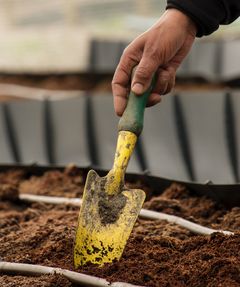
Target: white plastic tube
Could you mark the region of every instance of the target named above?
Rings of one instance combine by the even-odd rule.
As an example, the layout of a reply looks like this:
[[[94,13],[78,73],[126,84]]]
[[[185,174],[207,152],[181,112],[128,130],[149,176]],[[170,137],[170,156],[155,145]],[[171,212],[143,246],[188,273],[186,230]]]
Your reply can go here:
[[[62,197],[46,196],[27,194],[20,194],[19,197],[19,199],[29,202],[39,202],[53,204],[67,204],[76,206],[80,206],[82,202],[83,201],[79,198],[72,198]]]
[[[187,229],[196,234],[209,235],[213,233],[218,232],[222,233],[226,235],[233,235],[234,233],[229,231],[219,230],[208,228],[177,216],[167,214],[159,212],[143,209],[141,209],[140,213],[140,217],[147,219],[156,220],[165,220],[168,222],[173,223]],[[40,202],[52,204],[68,204],[78,206],[80,206],[82,201],[81,199],[77,198],[55,197],[51,196],[43,196],[27,194],[20,194],[19,197],[22,200],[32,202]]]
[[[173,223],[180,226],[185,228],[195,233],[205,235],[209,235],[215,232],[219,232],[224,234],[227,235],[233,235],[234,233],[229,231],[219,230],[212,229],[192,222],[177,216],[167,214],[159,212],[143,209],[140,212],[140,216],[144,218],[149,219],[165,220],[171,223]]]
[[[4,262],[0,262],[0,273],[7,274],[5,273],[18,274],[32,276],[38,276],[46,274],[58,274],[64,276],[72,282],[80,284],[82,286],[89,286],[112,287],[142,287],[144,286],[134,285],[127,283],[121,282],[117,282],[111,283],[104,279],[93,276],[88,275],[59,268],[49,267],[44,266],[40,265],[26,264],[18,263]]]

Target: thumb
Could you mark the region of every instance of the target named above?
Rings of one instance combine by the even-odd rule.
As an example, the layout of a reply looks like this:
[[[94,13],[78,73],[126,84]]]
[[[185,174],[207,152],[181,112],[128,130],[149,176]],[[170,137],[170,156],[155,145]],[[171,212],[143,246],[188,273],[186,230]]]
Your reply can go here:
[[[157,61],[153,61],[153,59],[145,56],[143,56],[140,62],[135,70],[135,72],[132,79],[131,88],[134,93],[138,95],[143,94],[149,87],[151,83],[153,75],[157,70],[159,65]]]

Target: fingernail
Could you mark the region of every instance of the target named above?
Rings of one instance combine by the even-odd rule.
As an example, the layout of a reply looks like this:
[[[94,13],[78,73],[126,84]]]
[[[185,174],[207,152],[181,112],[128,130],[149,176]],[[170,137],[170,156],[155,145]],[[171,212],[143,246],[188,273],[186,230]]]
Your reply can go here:
[[[132,91],[137,94],[139,94],[143,93],[143,85],[139,83],[135,83],[132,88]]]

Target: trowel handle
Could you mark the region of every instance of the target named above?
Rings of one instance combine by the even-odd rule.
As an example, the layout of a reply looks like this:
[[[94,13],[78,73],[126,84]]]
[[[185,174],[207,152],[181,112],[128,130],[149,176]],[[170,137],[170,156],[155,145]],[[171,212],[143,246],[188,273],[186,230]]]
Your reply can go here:
[[[137,135],[138,136],[141,134],[143,127],[144,112],[147,102],[148,98],[155,83],[155,75],[150,86],[145,93],[139,96],[137,96],[131,91],[128,99],[127,106],[119,122],[118,126],[118,130],[121,131],[129,131]]]

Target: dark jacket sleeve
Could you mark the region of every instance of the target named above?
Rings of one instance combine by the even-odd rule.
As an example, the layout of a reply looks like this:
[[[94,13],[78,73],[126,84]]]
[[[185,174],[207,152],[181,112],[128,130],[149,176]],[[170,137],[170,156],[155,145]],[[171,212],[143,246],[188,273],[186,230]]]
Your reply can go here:
[[[218,29],[219,25],[224,24],[228,24],[232,22],[240,16],[240,0],[167,0],[167,9],[171,8],[175,8],[183,12],[190,17],[194,21],[197,26],[198,31],[196,36],[200,37],[204,35],[208,35]]]

